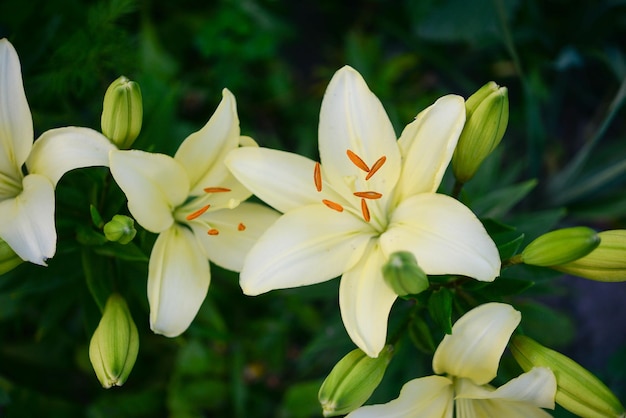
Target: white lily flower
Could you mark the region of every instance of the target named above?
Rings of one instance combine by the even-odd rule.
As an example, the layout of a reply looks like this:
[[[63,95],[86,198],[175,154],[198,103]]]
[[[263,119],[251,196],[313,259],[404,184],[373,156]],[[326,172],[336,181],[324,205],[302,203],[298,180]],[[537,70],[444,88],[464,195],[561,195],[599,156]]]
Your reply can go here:
[[[322,102],[319,127],[319,146],[321,164],[295,154],[262,148],[241,148],[228,155],[227,165],[238,179],[261,199],[284,214],[261,238],[249,253],[240,276],[240,284],[245,294],[255,295],[275,289],[296,287],[322,282],[343,274],[340,287],[340,305],[344,326],[355,344],[371,357],[376,357],[385,345],[388,315],[397,296],[384,281],[381,270],[390,255],[398,251],[412,251],[423,271],[430,275],[451,274],[465,275],[484,281],[492,281],[499,275],[500,259],[495,245],[480,222],[469,209],[451,197],[436,193],[465,122],[465,106],[462,97],[451,95],[443,97],[421,113],[405,129],[397,142],[391,123],[380,102],[368,88],[360,73],[349,67],[343,67],[332,78]]]
[[[346,418],[410,418],[415,417],[452,418],[455,410],[457,418],[484,418],[499,417],[516,418],[551,417],[542,408],[555,409],[556,378],[548,368],[538,367],[513,379],[497,389],[487,384],[496,376],[498,365],[511,334],[520,322],[521,314],[509,305],[500,303],[487,303],[471,310],[458,320],[453,327],[451,335],[446,335],[436,350],[433,360],[434,372],[447,376],[430,376],[412,380],[404,385],[398,398],[386,404],[365,406],[350,413]]]
[[[136,150],[121,151],[117,150],[110,152],[111,174],[127,197],[129,210],[139,224],[149,231],[159,234],[152,250],[149,263],[148,291],[151,329],[156,333],[171,337],[178,336],[187,329],[204,301],[210,282],[209,260],[229,270],[240,271],[244,257],[258,237],[279,217],[272,209],[258,204],[242,202],[251,195],[230,173],[223,162],[225,155],[241,145],[252,147],[257,145],[251,138],[241,137],[235,99],[231,92],[224,88],[223,98],[214,114],[203,128],[185,139],[173,157]]]
[[[65,172],[78,168],[99,165],[108,167],[108,151],[115,148],[106,137],[95,131],[87,128],[69,127],[54,129],[45,132],[34,143],[33,122],[23,86],[19,58],[12,44],[7,39],[0,39],[0,237],[23,259],[39,265],[46,265],[46,260],[55,254],[57,239],[54,220],[54,187]],[[22,168],[25,163],[29,174],[24,174]]]

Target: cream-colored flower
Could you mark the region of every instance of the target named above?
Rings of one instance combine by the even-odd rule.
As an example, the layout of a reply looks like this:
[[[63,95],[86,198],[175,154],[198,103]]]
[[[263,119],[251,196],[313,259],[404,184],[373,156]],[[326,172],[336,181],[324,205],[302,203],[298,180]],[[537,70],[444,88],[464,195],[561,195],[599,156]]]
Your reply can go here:
[[[151,327],[154,332],[170,337],[177,336],[186,330],[204,301],[210,282],[209,260],[226,269],[237,271],[241,269],[244,257],[254,242],[279,215],[272,210],[259,204],[241,202],[251,195],[229,172],[223,162],[225,155],[241,145],[257,146],[251,138],[241,137],[234,95],[225,89],[222,100],[214,114],[202,129],[186,138],[173,158],[166,155],[134,150],[123,151],[115,150],[110,153],[111,174],[127,197],[129,210],[139,224],[149,231],[159,234],[152,250],[149,263],[148,294]]]
[[[54,188],[64,173],[73,169],[95,165],[108,166],[108,151],[115,148],[102,134],[88,128],[66,127],[45,131],[34,143],[33,122],[23,86],[19,58],[14,48],[8,40],[0,38],[0,237],[24,260],[41,265],[46,265],[46,260],[54,255],[56,250],[56,234],[54,218],[55,203]],[[22,168],[25,163],[28,171],[25,176]]]
[[[548,368],[538,367],[513,379],[497,389],[487,384],[496,377],[498,365],[511,334],[520,322],[521,314],[509,305],[498,303],[488,303],[471,310],[458,320],[453,327],[451,335],[446,335],[436,350],[433,360],[433,371],[446,376],[430,376],[412,380],[404,385],[398,398],[386,404],[361,407],[349,414],[346,418],[453,418],[486,418],[499,417],[516,418],[551,417],[540,408],[554,409],[554,400],[556,392],[556,378]]]
[[[381,269],[391,254],[398,251],[411,251],[427,275],[459,274],[490,282],[499,274],[500,260],[495,245],[473,213],[455,199],[436,192],[451,157],[465,120],[465,102],[460,96],[446,95],[417,116],[415,121],[407,126],[397,141],[393,128],[380,102],[370,90],[358,72],[345,66],[331,80],[322,103],[319,128],[319,146],[321,164],[291,153],[261,148],[241,148],[228,155],[227,165],[238,179],[260,198],[284,214],[260,239],[246,259],[240,278],[242,289],[247,295],[255,295],[275,289],[296,287],[322,282],[343,274],[340,287],[340,308],[346,329],[355,344],[370,356],[376,357],[385,344],[388,316],[396,295],[384,281]]]

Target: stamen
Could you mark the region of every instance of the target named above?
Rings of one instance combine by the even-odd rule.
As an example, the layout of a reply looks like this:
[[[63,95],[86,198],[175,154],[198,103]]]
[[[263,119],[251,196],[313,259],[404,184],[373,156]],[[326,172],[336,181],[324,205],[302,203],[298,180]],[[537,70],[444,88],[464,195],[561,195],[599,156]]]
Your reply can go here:
[[[186,216],[187,221],[188,220],[192,220],[197,218],[206,212],[210,207],[210,205],[205,205],[207,206],[204,206],[192,213]]]
[[[370,169],[367,165],[360,157],[350,150],[346,151],[348,157],[351,161],[354,164],[363,171],[368,172],[370,171]]]
[[[363,217],[366,222],[370,222],[370,213],[367,204],[366,200],[362,198],[361,201],[361,206]]]
[[[333,202],[329,200],[323,199],[322,202],[325,205],[329,208],[339,212],[342,212],[344,209],[341,205],[335,202]]]
[[[386,160],[386,156],[382,156],[376,161],[367,175],[365,179],[366,180],[368,180],[382,167]]]
[[[215,236],[219,234],[219,231],[217,229],[211,228],[213,229],[209,229],[207,232],[208,235]]]
[[[243,223],[239,223],[237,228],[239,232],[240,231],[244,231],[246,228],[246,227]]]
[[[315,186],[317,191],[320,192],[322,191],[322,185],[321,170],[320,163],[316,161],[314,169],[314,180]]]
[[[230,192],[231,190],[232,189],[221,187],[209,187],[202,189],[207,193],[213,193],[226,192]]]
[[[382,194],[374,191],[365,191],[363,192],[354,192],[353,194],[358,197],[366,199],[380,199],[382,196]]]

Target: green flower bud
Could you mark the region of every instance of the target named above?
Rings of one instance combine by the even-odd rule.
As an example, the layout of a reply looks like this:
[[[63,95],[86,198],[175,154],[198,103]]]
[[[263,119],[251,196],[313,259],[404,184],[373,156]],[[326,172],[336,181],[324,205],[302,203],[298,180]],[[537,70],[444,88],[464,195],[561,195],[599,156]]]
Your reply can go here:
[[[365,403],[379,384],[391,359],[393,352],[393,346],[387,345],[381,352],[377,358],[368,357],[361,349],[355,349],[342,358],[334,367],[323,383],[317,395],[322,408],[324,417],[328,417],[345,414],[352,411]]]
[[[545,347],[533,340],[525,336],[515,336],[511,342],[510,349],[515,359],[524,371],[528,371],[534,367],[546,367],[552,370],[556,378],[557,386],[555,401],[564,408],[577,415],[584,418],[617,417],[624,417],[625,411],[619,400],[615,396],[598,378],[580,365],[564,355]]]
[[[107,240],[117,242],[124,245],[129,243],[135,236],[137,231],[134,227],[134,220],[128,216],[122,215],[114,215],[111,221],[105,224],[103,229]]]
[[[626,281],[626,230],[609,230],[597,233],[601,240],[600,245],[587,255],[572,262],[555,266],[553,268],[565,273],[594,280],[608,282],[615,282]]]
[[[574,227],[556,230],[549,232],[537,238],[524,248],[521,254],[521,260],[524,264],[539,266],[554,266],[574,261],[588,254],[596,248],[600,243],[600,236],[593,230],[586,227]]]
[[[509,114],[508,95],[507,88],[498,86],[495,82],[489,82],[466,100],[466,122],[453,155],[452,162],[454,174],[459,182],[465,183],[472,178],[485,158],[493,151],[500,142],[507,127]]]
[[[124,299],[118,294],[112,294],[107,300],[102,318],[91,339],[89,349],[90,360],[98,379],[104,388],[109,388],[115,385],[120,387],[126,381],[135,363],[139,347],[139,338],[138,331]]]
[[[410,294],[418,294],[425,290],[429,287],[429,282],[427,276],[419,266],[415,257],[412,253],[404,251],[392,253],[387,262],[382,268],[383,276],[386,282],[394,291],[399,296],[404,296]]]
[[[8,272],[24,262],[4,240],[0,239],[0,275]]]
[[[141,92],[138,84],[122,76],[109,85],[104,97],[103,110],[101,117],[101,125],[103,134],[121,149],[128,149],[140,133],[142,122],[143,112]]]

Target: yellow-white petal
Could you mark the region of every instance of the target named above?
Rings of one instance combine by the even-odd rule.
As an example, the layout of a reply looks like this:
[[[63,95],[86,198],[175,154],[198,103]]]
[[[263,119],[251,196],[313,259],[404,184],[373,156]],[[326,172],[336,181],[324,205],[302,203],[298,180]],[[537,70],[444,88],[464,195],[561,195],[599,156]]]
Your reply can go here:
[[[158,233],[170,227],[174,220],[172,211],[186,200],[189,190],[189,182],[185,170],[171,157],[161,154],[155,154],[137,150],[119,151],[110,151],[110,169],[113,177],[128,199],[128,208],[139,224],[149,231]]]
[[[460,399],[455,401],[456,418],[491,418],[495,417],[518,418],[546,418],[553,417],[549,413],[533,405],[517,402],[511,402],[488,399],[484,400]]]
[[[26,176],[23,180],[23,191],[14,198],[7,199],[0,202],[0,236],[13,250],[19,256],[23,259],[39,265],[46,265],[46,260],[55,254],[57,237],[55,228],[54,215],[55,206],[54,199],[54,188],[48,179],[40,175],[32,174]]]
[[[74,169],[93,166],[109,166],[109,152],[117,148],[103,135],[92,129],[81,127],[65,127],[45,131],[35,142],[26,164],[29,172],[43,175],[49,179],[55,186],[61,177],[67,172]]]
[[[521,320],[521,314],[511,306],[507,304],[493,302],[478,306],[465,314],[453,325],[451,335],[445,335],[443,340],[439,345],[433,357],[433,370],[438,374],[448,374],[460,378],[468,378],[478,385],[486,384],[496,377],[500,359],[511,335]]]
[[[435,103],[417,115],[416,120],[408,125],[402,133],[398,142],[403,158],[402,171],[394,194],[398,202],[418,193],[431,192],[436,192],[451,158],[465,121],[465,103],[462,97],[454,95],[448,95],[438,99]]]
[[[327,195],[317,192],[314,181],[314,172],[315,162],[301,155],[265,148],[243,147],[230,152],[226,159],[226,164],[238,180],[253,193],[265,202],[279,211],[284,212],[312,204],[320,203],[323,198],[328,198]],[[329,186],[325,185],[324,193]]]
[[[188,222],[204,249],[206,257],[212,262],[224,268],[234,271],[240,271],[243,266],[244,258],[259,238],[279,217],[279,213],[263,205],[244,202],[233,210],[223,209],[216,211],[209,211],[195,221]],[[211,228],[218,230],[219,235],[208,235],[205,224],[209,224]]]
[[[25,94],[22,79],[20,62],[17,53],[12,45],[7,39],[3,38],[0,42],[0,179],[5,175],[14,180],[21,180],[21,168],[31,149],[34,137],[32,117]]]
[[[470,210],[459,202],[445,195],[430,193],[424,193],[412,197],[402,202],[392,214],[392,219],[388,228],[380,237],[381,245],[386,255],[399,251],[412,251],[421,267],[427,274],[435,275],[446,274],[459,274],[469,276],[481,281],[492,281],[499,275],[500,259],[496,246],[485,230],[482,224]]]
[[[392,125],[380,101],[370,90],[360,74],[351,67],[346,66],[335,73],[328,86],[321,107],[319,129],[319,145],[320,157],[325,172],[336,191],[345,196],[349,196],[355,191],[373,191],[381,193],[383,198],[370,202],[370,210],[374,216],[382,217],[388,200],[400,174],[401,157]],[[386,158],[385,164],[368,180],[364,180],[368,173],[357,167],[347,155],[348,149],[356,154],[370,169],[382,157]]]
[[[206,296],[210,282],[210,275],[209,264],[192,232],[184,226],[175,224],[159,235],[153,247],[149,263],[148,288],[148,297],[150,308],[150,327],[156,333],[171,337],[177,336],[186,330],[195,317]]]
[[[429,376],[408,381],[402,388],[398,398],[385,404],[364,406],[350,413],[346,418],[453,418],[453,390],[452,381],[444,377],[438,376]]]
[[[184,167],[189,178],[191,195],[202,195],[203,188],[222,186],[229,174],[224,162],[227,153],[239,146],[240,131],[235,96],[225,88],[222,92],[223,98],[212,116],[202,129],[188,136],[180,146],[175,155],[174,159]]]
[[[386,258],[381,251],[377,240],[371,240],[366,251],[353,268],[345,272],[341,279],[339,294],[339,301],[342,319],[346,330],[354,343],[370,357],[377,357],[385,345],[387,333],[387,321],[392,306],[397,297],[395,293],[386,283],[382,274],[382,266],[386,262]]]
[[[274,289],[291,288],[322,282],[338,276],[353,266],[361,257],[372,234],[367,224],[351,214],[344,212],[338,213],[320,204],[307,206],[293,210],[283,215],[264,233],[253,247],[246,258],[240,276],[240,285],[246,295],[257,295]]]

